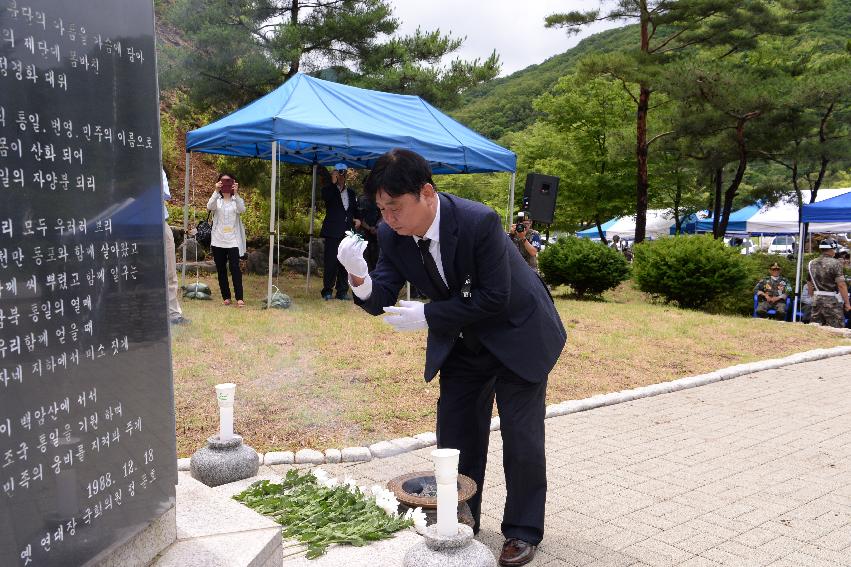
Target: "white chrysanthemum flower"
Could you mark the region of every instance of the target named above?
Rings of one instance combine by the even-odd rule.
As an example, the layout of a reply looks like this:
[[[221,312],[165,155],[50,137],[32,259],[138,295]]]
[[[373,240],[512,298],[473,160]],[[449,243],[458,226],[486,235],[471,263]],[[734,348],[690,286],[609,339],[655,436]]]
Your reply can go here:
[[[352,477],[346,476],[344,478],[344,483],[347,487],[351,493],[356,494],[359,488],[355,480]]]
[[[310,474],[314,476],[317,482],[321,484],[321,483],[329,478],[329,474],[324,470],[318,467],[311,470]]]
[[[414,523],[414,529],[420,534],[424,534],[427,526],[427,520],[425,512],[423,512],[422,508],[418,507],[413,510],[409,510]]]
[[[398,507],[399,505],[394,496],[392,500],[388,499],[384,499],[380,501],[376,501],[376,504],[389,516],[394,517],[394,518],[398,516]]]

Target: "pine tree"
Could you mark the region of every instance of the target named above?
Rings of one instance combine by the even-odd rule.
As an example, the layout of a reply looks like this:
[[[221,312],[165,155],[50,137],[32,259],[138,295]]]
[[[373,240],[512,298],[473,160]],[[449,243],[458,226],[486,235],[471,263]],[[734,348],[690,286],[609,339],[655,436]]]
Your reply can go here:
[[[576,33],[584,26],[599,20],[637,21],[639,33],[637,48],[629,52],[594,58],[585,68],[595,73],[611,75],[623,81],[624,87],[631,95],[636,108],[636,242],[641,242],[645,236],[649,186],[647,161],[649,145],[667,133],[661,133],[649,138],[647,120],[652,92],[665,87],[660,81],[661,72],[665,65],[679,58],[695,46],[718,47],[717,56],[721,58],[755,47],[759,36],[766,34],[791,34],[795,22],[809,16],[822,7],[822,0],[619,0],[614,8],[605,14],[598,10],[552,14],[545,19],[547,27],[564,27],[569,34]],[[637,93],[629,89],[628,84],[638,84]]]
[[[429,32],[419,30],[411,36],[393,37],[399,25],[387,0],[175,0],[163,8],[164,22],[179,31],[183,41],[161,46],[161,80],[164,87],[181,89],[192,108],[202,112],[231,110],[264,95],[298,72],[307,72],[334,81],[399,93],[421,95],[437,106],[452,107],[464,89],[495,77],[499,70],[499,61],[495,51],[487,60],[466,62],[457,59],[445,68],[439,65],[440,60],[460,47],[462,40],[436,31]]]

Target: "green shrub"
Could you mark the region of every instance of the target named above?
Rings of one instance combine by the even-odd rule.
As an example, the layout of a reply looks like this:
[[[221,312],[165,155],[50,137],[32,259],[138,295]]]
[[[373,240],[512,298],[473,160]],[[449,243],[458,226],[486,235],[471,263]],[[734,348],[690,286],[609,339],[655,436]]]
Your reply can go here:
[[[580,298],[588,294],[598,295],[617,286],[629,277],[629,265],[621,253],[602,244],[578,237],[560,238],[556,243],[548,245],[538,256],[539,266],[546,282],[552,286],[569,285]]]
[[[728,290],[740,288],[747,279],[747,271],[738,249],[728,247],[720,240],[715,240],[709,235],[668,237],[653,241],[644,242],[635,246],[633,270],[634,280],[640,290],[661,297],[667,301],[674,301],[684,308],[701,308]]]
[[[756,283],[761,279],[769,274],[769,266],[776,261],[781,267],[781,275],[787,279],[794,288],[796,264],[794,259],[789,259],[785,256],[761,253],[739,257],[746,271],[746,276],[740,285],[720,294],[705,306],[706,310],[713,313],[736,315],[751,315],[753,311],[753,293]],[[806,263],[819,254],[806,254],[804,261],[804,271],[802,277],[806,278]],[[793,293],[790,289],[789,296]]]

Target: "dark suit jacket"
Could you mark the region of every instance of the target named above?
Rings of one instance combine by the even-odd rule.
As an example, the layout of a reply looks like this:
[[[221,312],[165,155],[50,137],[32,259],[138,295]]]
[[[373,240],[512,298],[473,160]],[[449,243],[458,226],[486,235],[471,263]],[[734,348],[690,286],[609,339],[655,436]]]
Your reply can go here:
[[[395,304],[401,288],[407,280],[432,299],[424,308],[429,330],[424,377],[429,382],[444,363],[464,327],[474,330],[483,345],[510,370],[530,382],[543,382],[556,362],[566,341],[566,332],[545,285],[523,259],[502,228],[499,216],[485,205],[440,192],[440,243],[441,259],[451,296],[445,300],[434,300],[440,296],[427,275],[418,249],[412,237],[398,235],[386,224],[380,225],[378,236],[381,255],[374,271],[369,274],[372,279],[372,294],[365,302],[356,297],[354,302],[373,315],[383,314],[383,307]],[[469,299],[462,296],[462,287],[469,276],[472,295]]]
[[[345,231],[352,230],[354,226],[353,222],[354,218],[359,218],[358,210],[357,197],[354,191],[350,188],[344,189],[348,192],[350,205],[348,210],[344,209],[340,192],[337,186],[333,184],[328,184],[322,188],[321,196],[325,203],[326,215],[320,232],[320,236],[326,238],[343,239]]]

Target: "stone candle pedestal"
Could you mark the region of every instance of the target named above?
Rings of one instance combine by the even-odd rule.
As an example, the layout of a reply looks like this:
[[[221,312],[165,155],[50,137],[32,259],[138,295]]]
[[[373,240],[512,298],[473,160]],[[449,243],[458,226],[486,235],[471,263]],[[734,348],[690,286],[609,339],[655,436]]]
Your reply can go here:
[[[426,515],[427,524],[436,524],[437,518],[436,478],[433,471],[417,471],[395,477],[388,482],[387,486],[394,494],[401,505],[399,511],[402,515],[409,509],[420,507]],[[474,525],[474,518],[467,502],[478,490],[475,481],[465,475],[459,474],[457,479],[458,497],[458,521],[471,527]]]
[[[239,435],[234,435],[231,439],[224,441],[217,435],[208,438],[206,447],[200,449],[193,454],[190,461],[191,476],[208,486],[213,487],[255,476],[259,468],[259,457],[256,451],[243,443],[243,438]]]
[[[443,537],[438,534],[436,525],[427,526],[423,539],[407,552],[403,561],[403,567],[496,567],[497,563],[493,555],[485,545],[473,539],[473,529],[466,525],[458,524],[458,532],[455,536]]]

